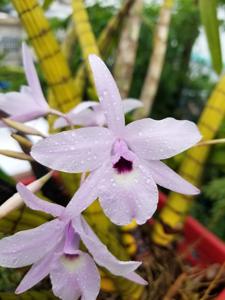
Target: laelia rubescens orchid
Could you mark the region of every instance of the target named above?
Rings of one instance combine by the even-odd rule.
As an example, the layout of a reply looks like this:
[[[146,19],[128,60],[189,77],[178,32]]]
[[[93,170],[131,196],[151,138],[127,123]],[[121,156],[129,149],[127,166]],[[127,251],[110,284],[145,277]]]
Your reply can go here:
[[[18,184],[17,189],[27,206],[34,210],[38,210],[53,215],[55,219],[36,228],[19,232],[12,236],[0,240],[0,265],[4,267],[17,268],[23,267],[29,265],[33,265],[21,282],[17,288],[16,293],[22,293],[35,285],[49,274],[51,281],[54,294],[64,300],[75,300],[80,298],[84,300],[95,300],[99,292],[100,286],[100,277],[95,262],[99,265],[106,268],[112,273],[126,278],[140,284],[147,284],[147,282],[134,272],[142,262],[132,261],[120,261],[116,259],[100,241],[82,216],[77,216],[72,219],[67,215],[67,211],[65,207],[42,200],[37,197],[22,184]],[[82,241],[92,256],[80,250],[79,249],[80,241]]]
[[[30,86],[23,86],[19,92],[10,92],[3,94],[2,92],[0,95],[0,109],[6,116],[15,121],[22,122],[27,122],[46,115],[51,113],[63,116],[63,114],[49,107],[47,102],[43,94],[41,87],[35,68],[32,57],[31,52],[27,45],[24,42],[22,48],[23,60],[23,64],[27,81]],[[3,122],[0,122],[0,127],[5,126]]]
[[[187,149],[197,143],[202,138],[194,122],[180,121],[172,118],[168,118],[158,121],[149,118],[133,122],[125,126],[123,107],[119,92],[111,74],[103,62],[96,55],[91,55],[89,59],[101,105],[107,122],[108,128],[95,127],[81,128],[52,135],[36,144],[32,149],[31,154],[33,158],[42,164],[56,170],[74,173],[91,171],[91,175],[87,179],[82,186],[86,192],[86,196],[81,201],[80,197],[75,197],[68,206],[73,214],[78,214],[86,208],[98,197],[106,215],[115,223],[119,225],[127,224],[135,218],[138,224],[142,224],[153,215],[157,207],[158,191],[156,184],[180,193],[189,194],[197,194],[199,190],[186,181],[160,161],[173,156]]]
[[[104,126],[107,124],[104,112],[99,102],[91,101],[86,101],[79,104],[73,109],[68,113],[66,114],[67,118],[71,121],[73,125],[84,126],[82,127],[93,126]],[[135,109],[140,107],[143,106],[141,101],[134,99],[123,99],[122,103],[124,114],[128,113]],[[68,122],[62,116],[55,121],[54,126],[55,128],[59,128],[63,127],[68,126]]]

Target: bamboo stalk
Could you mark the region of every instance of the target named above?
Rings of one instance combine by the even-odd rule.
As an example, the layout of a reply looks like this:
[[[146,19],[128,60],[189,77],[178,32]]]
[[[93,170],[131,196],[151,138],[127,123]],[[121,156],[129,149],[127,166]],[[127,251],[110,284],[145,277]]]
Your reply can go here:
[[[69,68],[63,55],[56,39],[53,34],[48,21],[45,17],[42,7],[39,5],[37,0],[11,0],[16,10],[27,33],[30,42],[34,48],[38,58],[40,65],[49,87],[54,97],[54,107],[58,107],[61,111],[65,112],[72,108],[77,102],[76,89],[71,76]]]
[[[76,33],[80,44],[81,45],[82,53],[85,65],[88,72],[88,76],[91,83],[94,85],[94,82],[91,70],[88,61],[88,56],[91,54],[95,54],[99,56],[100,54],[98,49],[96,40],[91,26],[89,22],[89,18],[83,1],[81,0],[74,0],[72,1],[73,13],[73,18],[75,26]]]
[[[153,228],[152,238],[155,243],[166,246],[176,239],[177,235],[176,234],[168,233],[168,230],[165,230],[163,224],[165,224],[167,228],[171,228],[170,232],[176,232],[176,230],[182,228],[187,215],[189,212],[192,202],[193,197],[183,195],[172,192],[169,197],[165,206],[160,213],[159,217],[163,222],[156,221]],[[202,133],[204,140],[210,140],[214,138],[224,118],[225,112],[225,76],[223,76],[212,93],[200,117],[198,124],[201,133]],[[211,147],[192,147],[186,154],[180,168],[179,174],[186,179],[198,187],[200,185],[201,177],[204,169],[204,165],[207,159]]]
[[[134,67],[136,56],[139,35],[141,23],[141,17],[143,5],[143,0],[136,0],[130,11],[128,16],[124,23],[121,34],[114,68],[114,75],[118,85],[122,98],[127,98],[130,88]]]
[[[135,0],[126,0],[117,15],[113,16],[109,21],[107,25],[102,32],[97,40],[97,44],[99,51],[105,59],[107,56],[108,58],[110,46],[115,35],[119,30],[121,26],[125,16],[128,14]],[[83,87],[85,86],[85,68],[83,62],[80,67],[79,67],[75,77],[76,87],[80,88],[80,94],[82,94]]]
[[[135,118],[141,118],[146,117],[150,114],[158,88],[159,83],[161,74],[163,68],[167,47],[167,43],[172,12],[172,8],[175,0],[164,0],[160,10],[160,13],[157,25],[155,30],[154,39],[153,52],[152,52],[147,72],[142,89],[140,98],[143,102],[143,107],[138,110],[134,113]]]
[[[100,52],[104,58],[108,56],[109,49],[113,38],[118,32],[120,29],[123,23],[124,19],[129,13],[135,1],[136,0],[126,0],[119,11],[117,15],[113,16],[109,21],[107,25],[102,32],[99,37],[97,41],[98,47]]]

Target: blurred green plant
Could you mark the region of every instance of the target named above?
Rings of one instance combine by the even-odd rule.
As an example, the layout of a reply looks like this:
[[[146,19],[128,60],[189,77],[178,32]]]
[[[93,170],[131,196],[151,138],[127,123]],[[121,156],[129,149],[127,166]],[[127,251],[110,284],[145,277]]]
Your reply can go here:
[[[22,277],[22,275],[18,270],[8,269],[0,267],[0,281],[1,293],[4,292],[10,292],[8,291],[14,292],[15,289]],[[0,296],[1,298],[1,294]]]
[[[172,18],[167,53],[158,91],[156,96],[155,103],[153,108],[152,117],[157,118],[163,118],[168,116],[172,116],[178,118],[186,118],[196,120],[205,101],[213,86],[213,81],[210,74],[210,69],[206,66],[198,62],[192,61],[192,52],[193,46],[199,34],[199,30],[200,22],[198,6],[194,0],[181,0],[176,3]],[[152,38],[154,26],[156,22],[160,6],[156,5],[146,5],[144,10],[143,19],[143,23],[141,31],[135,69],[130,96],[138,99],[145,76],[150,52],[152,47]]]
[[[211,55],[212,65],[217,74],[220,74],[222,69],[222,56],[220,39],[219,32],[219,22],[217,16],[217,12],[218,0],[199,0],[199,8],[201,17],[201,21],[204,27],[206,33],[208,44],[209,49]]]
[[[225,144],[219,144],[212,147],[210,155],[206,166],[205,167],[203,182],[205,182],[202,189],[202,193],[199,198],[195,203],[192,210],[192,215],[200,221],[208,228],[225,241],[225,225],[224,221],[225,215],[225,161],[224,157],[225,149]],[[217,135],[217,138],[224,138],[225,134],[225,121],[224,121]]]
[[[4,11],[9,4],[11,2],[8,0],[1,0],[0,3],[0,11]]]
[[[53,295],[51,291],[42,290],[44,291],[39,291],[31,290],[33,291],[29,291],[20,295],[16,295],[15,293],[4,292],[6,293],[0,293],[0,299],[3,300],[40,300],[57,300],[58,298]]]
[[[44,0],[43,5],[43,9],[46,10],[49,8],[54,1],[55,0]]]
[[[23,70],[22,69],[22,68],[17,67],[13,67],[3,66],[3,64],[0,68],[0,92],[5,92],[9,91],[14,90],[18,91],[21,85],[24,85],[26,82]]]
[[[218,178],[214,179],[204,186],[202,190],[203,194],[201,198],[195,204],[193,208],[192,214],[204,224],[208,228],[217,235],[225,241],[225,225],[224,221],[225,215],[225,177],[221,177],[223,178]]]

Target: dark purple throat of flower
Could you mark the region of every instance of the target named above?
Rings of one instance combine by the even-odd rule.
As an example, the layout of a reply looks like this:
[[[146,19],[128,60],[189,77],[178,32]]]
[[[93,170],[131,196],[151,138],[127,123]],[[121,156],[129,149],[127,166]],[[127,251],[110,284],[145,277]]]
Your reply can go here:
[[[65,258],[66,258],[72,261],[73,260],[77,259],[77,257],[78,259],[80,255],[78,254],[64,254]]]
[[[122,157],[120,157],[120,158],[113,166],[114,170],[115,168],[118,174],[124,173],[127,173],[131,171],[132,171],[133,167],[133,162],[126,159]]]
[[[0,120],[2,118],[6,118],[10,116],[9,114],[0,109]]]

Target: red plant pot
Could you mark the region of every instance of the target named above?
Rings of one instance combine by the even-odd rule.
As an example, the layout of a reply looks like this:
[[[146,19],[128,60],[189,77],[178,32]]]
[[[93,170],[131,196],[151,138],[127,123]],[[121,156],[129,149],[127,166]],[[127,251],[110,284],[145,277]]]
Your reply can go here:
[[[187,257],[189,261],[193,264],[197,264],[203,266],[203,267],[213,263],[219,263],[221,264],[225,262],[225,243],[207,229],[195,219],[191,217],[188,217],[185,222],[183,239],[178,248],[179,251],[189,253],[188,257]],[[159,211],[164,205],[167,199],[167,195],[160,193],[159,203],[158,207]],[[215,300],[225,300],[225,288],[220,294]],[[193,249],[189,250],[191,245],[194,245]]]

